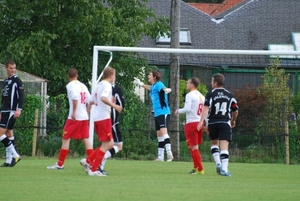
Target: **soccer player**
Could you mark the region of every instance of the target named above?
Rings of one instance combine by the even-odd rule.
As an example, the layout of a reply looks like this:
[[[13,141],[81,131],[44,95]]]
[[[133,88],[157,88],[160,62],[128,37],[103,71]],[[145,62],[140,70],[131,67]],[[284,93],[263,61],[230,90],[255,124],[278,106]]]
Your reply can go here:
[[[152,70],[148,75],[148,81],[152,85],[146,85],[142,82],[139,79],[135,78],[134,84],[138,85],[150,91],[150,97],[152,101],[152,106],[154,113],[155,121],[155,125],[157,133],[158,145],[158,157],[154,161],[164,162],[164,151],[166,148],[167,156],[167,162],[171,162],[173,159],[173,155],[171,149],[171,143],[167,128],[168,128],[170,119],[170,110],[167,98],[167,94],[171,92],[171,88],[166,88],[164,84],[160,80],[160,73],[156,70]]]
[[[98,136],[98,140],[103,144],[99,147],[90,155],[86,159],[82,159],[80,162],[83,166],[85,171],[87,171],[88,175],[93,176],[107,176],[101,173],[98,168],[103,159],[105,154],[108,150],[112,149],[114,144],[113,140],[112,129],[111,112],[111,108],[113,108],[118,112],[122,112],[122,106],[115,104],[112,100],[112,85],[115,81],[115,71],[112,67],[108,67],[103,70],[103,77],[102,81],[98,83],[95,92],[93,92],[92,100],[91,100],[90,104],[94,104],[94,124],[95,130]]]
[[[199,131],[203,127],[203,122],[208,113],[208,126],[209,134],[211,145],[211,152],[214,159],[216,163],[216,167],[217,173],[223,176],[232,176],[228,170],[229,156],[228,146],[232,138],[232,128],[235,127],[235,122],[238,115],[238,107],[237,102],[232,93],[224,88],[223,89],[225,78],[222,74],[218,73],[212,76],[211,84],[213,88],[211,92],[207,93],[205,100],[203,111],[200,121],[197,127]]]
[[[87,110],[88,101],[90,98],[90,94],[86,85],[78,80],[78,73],[76,69],[70,68],[68,72],[68,76],[69,82],[66,86],[69,104],[69,114],[67,119],[63,130],[62,143],[57,163],[51,166],[48,166],[47,169],[55,169],[59,170],[64,169],[64,163],[69,151],[70,141],[71,139],[80,140],[84,143],[86,150],[87,156],[93,152],[93,148],[91,143],[89,140],[89,116]]]
[[[107,159],[113,156],[117,153],[121,151],[122,151],[123,146],[122,135],[121,131],[119,127],[119,112],[114,108],[112,108],[111,116],[112,124],[112,130],[114,142],[114,144],[113,148],[112,148],[106,152],[103,159],[99,170],[101,173],[106,175],[107,173],[104,169],[105,164]],[[114,100],[115,98],[115,103],[123,108],[124,108],[125,104],[125,102],[122,89],[121,87],[115,84],[113,84],[112,87],[112,95]]]
[[[16,74],[16,64],[13,60],[8,60],[5,65],[5,68],[7,73],[7,77],[4,81],[4,84],[2,92],[2,99],[0,121],[0,140],[6,148],[6,162],[1,165],[0,167],[12,167],[21,160],[20,156],[16,151],[14,145],[14,141],[13,128],[17,118],[20,117],[24,102],[24,86],[20,78]]]
[[[203,127],[199,131],[197,128],[199,121],[201,117],[204,104],[205,97],[197,90],[197,88],[200,82],[198,78],[192,76],[188,81],[186,86],[189,93],[186,94],[184,107],[175,111],[175,114],[179,114],[186,113],[186,123],[184,129],[185,136],[187,145],[190,151],[193,161],[193,168],[190,172],[190,174],[204,174],[203,166],[201,160],[201,155],[197,145],[202,144],[202,139]]]

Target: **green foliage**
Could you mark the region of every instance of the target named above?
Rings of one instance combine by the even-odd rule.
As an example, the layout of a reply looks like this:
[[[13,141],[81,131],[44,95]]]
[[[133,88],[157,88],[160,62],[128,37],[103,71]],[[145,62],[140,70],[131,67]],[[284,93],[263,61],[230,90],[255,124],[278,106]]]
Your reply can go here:
[[[259,88],[259,94],[266,97],[267,106],[264,111],[264,114],[261,120],[263,131],[266,134],[282,134],[283,132],[282,127],[283,123],[291,113],[291,107],[289,107],[291,101],[292,95],[292,90],[288,87],[289,74],[285,74],[285,70],[280,68],[281,64],[279,59],[274,59],[270,67],[266,68],[266,74],[262,75],[263,80],[263,84]]]
[[[51,97],[49,98],[48,103],[49,106],[47,110],[47,136],[45,136],[39,137],[38,144],[39,155],[49,156],[52,156],[56,154],[59,150],[61,146],[61,140],[63,129],[64,124],[66,119],[68,115],[68,100],[66,94],[62,94],[57,96]],[[70,145],[70,150],[74,149],[73,148],[73,141]]]
[[[93,48],[94,45],[135,46],[143,36],[155,37],[160,32],[165,32],[169,30],[169,20],[162,17],[157,18],[152,11],[146,7],[147,0],[135,1],[137,0],[102,0],[98,1],[88,0],[64,1],[57,0],[47,1],[31,1],[15,0],[13,1],[6,0],[1,1],[0,16],[0,27],[2,31],[0,34],[0,60],[14,59],[18,65],[18,69],[31,73],[49,80],[48,91],[50,96],[61,94],[65,92],[66,73],[69,68],[74,67],[79,71],[80,79],[86,84],[91,77]],[[128,53],[127,56],[131,59],[130,66],[128,62],[114,61],[113,66],[118,66],[118,72],[124,72],[127,76],[123,78],[131,81],[133,76],[139,73],[141,67],[133,62],[137,59],[137,55]],[[104,61],[100,59],[99,66],[103,66]]]
[[[152,136],[156,135],[155,131],[151,128],[149,128],[150,118],[149,114],[150,112],[148,107],[143,103],[139,99],[134,93],[129,90],[125,90],[125,102],[126,102],[124,110],[121,114],[120,125],[122,132],[124,147],[123,151],[119,153],[117,157],[122,157],[134,159],[145,159],[150,158],[154,159],[157,149],[156,151],[157,146],[156,137],[152,139]]]
[[[38,125],[34,125],[34,122],[35,118],[39,118],[40,117],[35,117],[35,110],[38,110],[38,114],[40,115],[42,107],[42,103],[41,98],[40,96],[32,95],[26,95],[24,106],[20,117],[17,119],[14,130],[14,134],[16,137],[16,145],[17,149],[21,155],[31,155],[32,153],[32,147],[34,128]]]

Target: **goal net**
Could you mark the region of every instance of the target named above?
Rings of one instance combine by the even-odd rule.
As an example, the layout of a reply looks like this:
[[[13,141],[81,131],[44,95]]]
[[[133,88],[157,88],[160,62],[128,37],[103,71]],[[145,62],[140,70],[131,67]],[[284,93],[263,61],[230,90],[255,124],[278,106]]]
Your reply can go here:
[[[179,73],[176,87],[181,89],[172,89],[172,91],[180,91],[176,96],[181,107],[182,107],[185,91],[185,81],[192,77],[197,77],[205,89],[203,93],[211,89],[211,76],[216,73],[221,73],[225,75],[225,88],[231,91],[237,98],[240,109],[237,125],[233,130],[233,140],[231,144],[231,156],[239,158],[241,153],[245,158],[249,154],[249,150],[255,150],[255,154],[259,155],[262,147],[267,146],[263,152],[275,151],[274,146],[285,151],[287,145],[285,145],[289,132],[297,132],[294,130],[287,130],[285,122],[289,122],[289,128],[293,128],[297,129],[297,121],[295,120],[300,108],[293,100],[297,96],[300,85],[299,82],[300,51],[280,50],[228,50],[206,49],[182,49],[160,48],[123,47],[107,46],[94,46],[92,81],[92,92],[101,77],[101,73],[104,68],[111,65],[119,72],[118,82],[122,83],[122,76],[127,78],[139,75],[146,79],[147,69],[158,68],[161,74],[161,79],[167,87],[170,87],[172,73]],[[183,131],[184,119],[180,118],[178,123],[180,128],[169,128],[170,132],[179,132],[178,147],[184,139]],[[150,105],[148,95],[142,88],[135,88],[136,93],[145,104]],[[173,61],[170,54],[174,54],[178,55],[179,61],[179,72],[173,72],[170,66]],[[93,141],[94,128],[92,123],[90,124],[91,141]],[[150,112],[149,124],[153,124]],[[123,87],[131,83],[123,83]],[[91,123],[94,114],[91,113]],[[299,158],[298,152],[294,157]],[[178,108],[171,108],[172,112]],[[271,90],[266,89],[267,84]],[[150,125],[148,129],[155,128]],[[265,153],[270,155],[275,153]],[[299,141],[299,135],[296,141]],[[282,156],[282,160],[286,157]],[[269,149],[273,146],[272,150]]]

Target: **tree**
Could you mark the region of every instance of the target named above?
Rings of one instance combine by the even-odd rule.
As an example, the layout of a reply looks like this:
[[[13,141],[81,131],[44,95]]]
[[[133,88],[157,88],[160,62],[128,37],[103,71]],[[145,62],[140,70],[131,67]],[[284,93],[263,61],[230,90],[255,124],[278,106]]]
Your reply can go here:
[[[266,97],[266,105],[263,116],[260,121],[261,126],[260,133],[269,134],[283,134],[284,132],[283,128],[288,116],[291,112],[292,108],[290,107],[290,103],[292,99],[292,91],[288,85],[289,78],[289,74],[285,74],[285,70],[280,68],[281,64],[279,59],[274,59],[270,67],[266,68],[266,74],[262,75],[263,80],[263,84],[259,88],[259,94]]]
[[[0,34],[0,60],[3,62],[8,59],[12,59],[16,61],[19,69],[50,80],[48,91],[50,95],[56,95],[61,93],[65,93],[66,75],[67,69],[74,66],[79,72],[79,78],[86,83],[91,78],[92,66],[92,53],[94,45],[130,46],[135,46],[140,39],[144,36],[156,37],[158,33],[163,33],[169,30],[168,19],[155,17],[152,10],[149,10],[144,4],[149,0],[143,0],[139,1],[133,0],[76,0],[72,1],[50,0],[34,0],[30,1],[18,0],[11,1],[7,0],[0,1],[0,16],[1,20],[0,27],[2,31]],[[118,81],[127,85],[132,79],[132,77],[140,72],[140,64],[133,59],[129,60],[123,58],[133,57],[133,54],[125,53],[114,59],[112,65],[120,72],[125,72],[123,78]],[[105,63],[105,56],[99,58]]]

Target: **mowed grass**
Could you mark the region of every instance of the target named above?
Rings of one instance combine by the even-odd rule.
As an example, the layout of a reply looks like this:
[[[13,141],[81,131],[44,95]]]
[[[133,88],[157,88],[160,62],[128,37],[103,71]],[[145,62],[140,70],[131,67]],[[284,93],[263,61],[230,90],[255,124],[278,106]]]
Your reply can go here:
[[[223,177],[216,174],[214,163],[204,163],[205,175],[189,175],[192,166],[192,162],[178,162],[164,163],[149,161],[108,160],[106,164],[106,169],[109,174],[107,177],[92,177],[87,175],[79,164],[79,159],[66,159],[64,170],[47,170],[46,166],[54,164],[56,159],[47,159],[25,158],[13,168],[1,168],[0,189],[1,187],[0,200],[8,200],[33,201],[37,200],[48,201],[73,200],[71,201],[84,200],[120,200],[125,201],[140,200],[144,201],[149,200],[182,200],[186,201],[201,200],[213,201],[222,200],[240,200],[244,201],[251,200],[273,200],[300,200],[300,165],[271,164],[260,164],[230,163],[230,170],[233,177]]]

